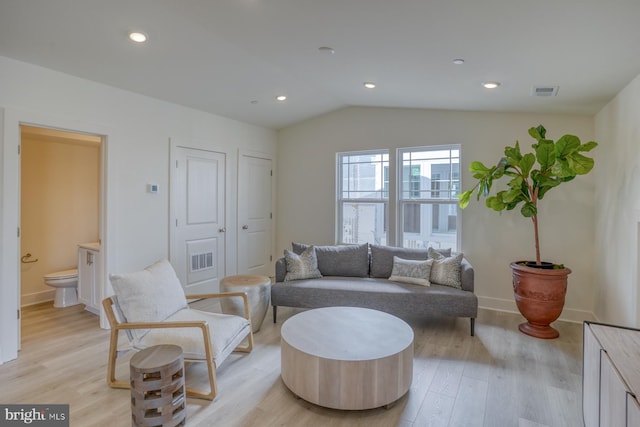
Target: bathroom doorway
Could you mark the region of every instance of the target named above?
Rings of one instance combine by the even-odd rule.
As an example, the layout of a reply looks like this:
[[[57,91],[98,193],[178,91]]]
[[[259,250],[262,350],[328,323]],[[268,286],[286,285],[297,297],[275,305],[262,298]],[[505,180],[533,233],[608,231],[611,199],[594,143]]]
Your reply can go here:
[[[100,241],[101,218],[102,136],[27,125],[20,125],[20,136],[20,307],[27,306],[53,300],[55,290],[44,283],[44,276],[53,272],[78,268],[78,244]]]

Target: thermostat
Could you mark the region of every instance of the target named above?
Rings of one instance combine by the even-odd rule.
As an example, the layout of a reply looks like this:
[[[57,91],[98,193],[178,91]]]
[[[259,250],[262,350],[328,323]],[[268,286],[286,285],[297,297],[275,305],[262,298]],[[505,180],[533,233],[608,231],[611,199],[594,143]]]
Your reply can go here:
[[[154,194],[159,192],[159,186],[156,184],[147,184],[147,191],[150,193],[154,193]]]

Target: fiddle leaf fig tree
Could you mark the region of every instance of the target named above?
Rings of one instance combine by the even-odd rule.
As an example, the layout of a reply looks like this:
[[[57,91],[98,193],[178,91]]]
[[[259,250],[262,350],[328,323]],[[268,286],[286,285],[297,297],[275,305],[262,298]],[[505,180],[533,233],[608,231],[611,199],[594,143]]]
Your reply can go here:
[[[576,176],[589,173],[594,165],[594,160],[582,154],[595,148],[598,144],[593,141],[582,143],[578,137],[573,135],[565,135],[556,141],[546,139],[546,129],[541,125],[529,129],[529,135],[538,141],[532,145],[533,152],[522,154],[518,140],[513,147],[507,146],[504,150],[504,155],[495,166],[488,167],[476,160],[470,164],[469,170],[477,183],[473,188],[458,195],[459,205],[462,209],[467,207],[474,192],[478,201],[483,196],[486,206],[496,211],[512,210],[518,206],[522,215],[527,218],[531,218],[534,229],[536,257],[536,264],[541,266],[541,261],[538,228],[538,204],[548,191],[566,182],[573,180]],[[494,182],[504,178],[507,179],[506,188],[491,194]]]

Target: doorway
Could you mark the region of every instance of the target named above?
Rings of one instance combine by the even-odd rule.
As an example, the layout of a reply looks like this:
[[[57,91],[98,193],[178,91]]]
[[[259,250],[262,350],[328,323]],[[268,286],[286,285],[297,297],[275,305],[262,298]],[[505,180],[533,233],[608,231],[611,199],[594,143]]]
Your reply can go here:
[[[249,153],[241,153],[239,161],[238,186],[238,270],[239,274],[252,274],[268,276],[272,275],[273,218],[272,209],[272,160],[259,154]]]
[[[20,278],[20,307],[52,300],[55,290],[44,283],[44,274],[78,268],[78,244],[100,242],[102,170],[102,136],[29,125],[20,125]]]
[[[214,293],[219,291],[219,282],[225,274],[226,227],[225,223],[226,201],[226,155],[219,152],[176,146],[171,155],[171,201],[172,221],[170,235],[170,260],[187,294],[197,294]]]

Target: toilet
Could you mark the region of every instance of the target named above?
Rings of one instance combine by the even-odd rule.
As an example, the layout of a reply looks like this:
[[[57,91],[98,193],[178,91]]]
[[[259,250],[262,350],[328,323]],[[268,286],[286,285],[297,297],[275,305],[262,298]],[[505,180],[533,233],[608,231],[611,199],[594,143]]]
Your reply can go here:
[[[48,274],[44,276],[45,284],[55,288],[54,307],[58,308],[72,306],[78,304],[77,288],[78,282],[78,269],[69,269]]]

